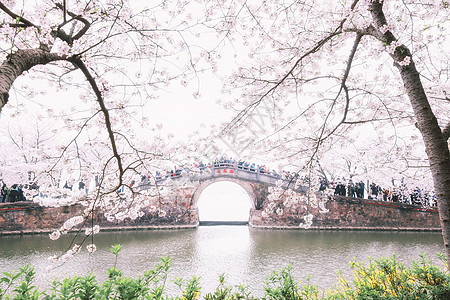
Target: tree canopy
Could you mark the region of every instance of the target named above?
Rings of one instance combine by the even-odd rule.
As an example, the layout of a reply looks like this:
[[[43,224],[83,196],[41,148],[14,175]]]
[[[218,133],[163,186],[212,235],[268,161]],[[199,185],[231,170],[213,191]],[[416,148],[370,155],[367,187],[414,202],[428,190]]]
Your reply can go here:
[[[103,191],[97,195],[108,194],[131,181],[133,177],[180,155],[195,159],[230,153],[247,157],[256,156],[306,170],[336,164],[338,157],[348,174],[391,174],[419,180],[432,176],[442,222],[444,240],[449,258],[450,218],[450,166],[448,144],[450,135],[448,83],[449,71],[448,42],[449,2],[432,0],[275,1],[198,0],[194,1],[98,1],[67,0],[59,1],[0,1],[1,20],[0,35],[0,108],[3,113],[16,99],[35,96],[41,89],[35,84],[44,81],[55,92],[65,94],[57,102],[68,108],[56,115],[52,110],[46,111],[68,129],[65,139],[50,151],[39,152],[47,163],[42,172],[54,179],[68,165],[79,172],[79,178],[101,173]],[[219,76],[224,84],[217,101],[235,115],[231,121],[213,126],[212,135],[202,140],[199,134],[193,136],[189,144],[182,147],[172,140],[160,135],[160,130],[150,123],[144,107],[167,90],[194,85],[193,97],[199,97],[204,74]],[[21,111],[29,104],[16,104],[15,111]]]

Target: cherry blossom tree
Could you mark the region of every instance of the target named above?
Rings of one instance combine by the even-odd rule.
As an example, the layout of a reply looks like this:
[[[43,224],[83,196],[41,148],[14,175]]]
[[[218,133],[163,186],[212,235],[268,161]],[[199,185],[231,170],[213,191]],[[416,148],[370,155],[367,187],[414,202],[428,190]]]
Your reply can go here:
[[[450,167],[448,145],[450,130],[448,115],[448,50],[444,47],[448,41],[448,2],[432,0],[277,1],[273,0],[165,1],[146,3],[139,1],[81,0],[41,1],[21,3],[10,0],[0,2],[0,107],[26,107],[12,104],[18,94],[34,95],[42,92],[41,81],[59,95],[68,92],[80,101],[67,103],[64,98],[58,99],[65,107],[61,112],[47,108],[48,115],[63,122],[69,132],[50,158],[52,163],[45,173],[54,178],[61,169],[69,167],[87,176],[99,175],[100,187],[94,198],[106,198],[113,207],[115,191],[128,184],[140,173],[176,154],[181,148],[150,125],[142,108],[150,99],[157,98],[159,91],[171,88],[171,81],[186,86],[192,81],[198,81],[203,70],[228,69],[231,62],[220,64],[222,57],[233,57],[234,73],[225,79],[220,104],[239,113],[221,131],[220,140],[230,149],[245,157],[259,154],[260,160],[277,161],[309,173],[317,164],[333,163],[336,156],[348,158],[342,152],[366,153],[361,164],[375,169],[387,166],[413,178],[425,165],[432,173],[447,254],[450,261]],[[190,153],[207,151],[195,140],[188,148]],[[25,84],[22,78],[32,79],[35,84]],[[145,141],[139,140],[139,136],[147,136]]]
[[[161,129],[151,123],[144,108],[148,102],[159,97],[158,92],[169,89],[172,82],[185,87],[192,81],[197,82],[199,74],[206,68],[214,67],[214,62],[199,41],[198,33],[212,31],[204,23],[209,17],[208,8],[196,2],[186,1],[128,1],[92,0],[30,1],[24,2],[9,0],[0,2],[0,111],[19,118],[25,116],[28,109],[33,110],[30,99],[42,99],[45,94],[49,100],[36,114],[57,121],[53,129],[64,133],[62,137],[53,142],[49,150],[36,159],[46,163],[37,176],[40,186],[58,190],[63,172],[75,180],[91,180],[93,189],[87,196],[82,192],[76,193],[68,200],[64,198],[65,203],[81,202],[88,207],[82,212],[83,218],[75,218],[76,222],[68,221],[63,232],[88,221],[93,211],[99,207],[113,211],[122,219],[128,215],[136,217],[147,199],[159,196],[159,190],[151,189],[141,193],[132,182],[139,180],[141,174],[151,174],[155,168],[163,168],[182,148],[168,136],[162,136]],[[131,200],[126,204],[116,201],[119,190]],[[7,172],[3,172],[2,177],[12,176]],[[47,200],[42,199],[41,204],[48,205]],[[114,220],[114,213],[107,218]],[[213,43],[209,42],[208,47],[214,47]],[[59,231],[51,236],[58,237]],[[89,235],[98,231],[91,230]]]
[[[0,146],[0,158],[1,162],[0,173],[0,178],[4,179],[8,187],[16,183],[34,183],[38,174],[47,167],[46,162],[42,158],[52,153],[50,145],[54,143],[55,139],[55,130],[48,123],[40,122],[36,119],[29,122],[34,126],[30,129],[22,124],[13,123],[5,124],[0,130],[0,138],[3,142]],[[9,174],[3,177],[2,174]]]
[[[205,66],[200,63],[209,55],[201,46],[194,47],[199,33],[207,29],[202,23],[207,17],[206,9],[197,6],[187,8],[188,1],[164,1],[147,4],[137,1],[41,1],[22,3],[11,1],[0,1],[1,23],[0,110],[8,104],[11,92],[31,97],[44,92],[40,84],[48,85],[50,97],[67,97],[70,92],[71,99],[78,98],[80,102],[53,101],[54,105],[60,107],[60,111],[55,107],[48,108],[45,112],[49,117],[61,120],[68,131],[67,138],[58,144],[59,152],[52,153],[55,166],[68,163],[78,165],[78,169],[89,169],[88,162],[101,161],[92,171],[112,174],[116,179],[110,190],[115,190],[141,172],[145,162],[153,161],[165,153],[163,149],[169,142],[160,136],[157,129],[150,125],[143,108],[146,103],[158,96],[157,92],[168,88],[172,81],[185,85],[191,80],[196,79]],[[28,107],[21,104],[11,106],[19,113]],[[136,141],[139,134],[150,138],[144,142]],[[35,82],[23,81],[24,77]],[[111,155],[104,153],[105,147]]]
[[[246,1],[242,9],[233,16],[234,32],[229,34],[229,43],[245,45],[244,55],[236,54],[239,65],[230,80],[226,82],[227,91],[236,97],[230,101],[224,100],[224,105],[240,112],[223,130],[223,134],[232,133],[249,125],[256,109],[261,106],[282,108],[283,114],[276,113],[272,132],[262,134],[252,141],[252,148],[271,152],[273,156],[284,157],[290,164],[313,165],[319,158],[321,165],[325,163],[324,157],[329,153],[327,163],[334,163],[331,150],[356,145],[355,154],[369,148],[374,150],[381,166],[387,164],[405,174],[425,165],[430,170],[438,203],[438,207],[446,252],[450,263],[450,164],[448,142],[450,131],[448,85],[449,81],[448,28],[449,2],[425,0],[413,1],[354,0],[350,1]]]

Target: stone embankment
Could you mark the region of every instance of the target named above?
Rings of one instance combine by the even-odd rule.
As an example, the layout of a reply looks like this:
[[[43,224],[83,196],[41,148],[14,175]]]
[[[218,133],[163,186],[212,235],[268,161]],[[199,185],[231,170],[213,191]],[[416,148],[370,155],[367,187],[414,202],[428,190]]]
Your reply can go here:
[[[334,197],[326,202],[323,207],[296,205],[284,209],[283,215],[273,214],[268,216],[264,214],[264,204],[258,209],[252,208],[250,212],[249,227],[264,229],[301,229],[306,222],[304,217],[311,214],[312,218],[311,229],[330,230],[397,230],[420,231],[440,231],[439,215],[435,209],[427,209],[417,206],[397,203],[342,197]],[[70,218],[80,214],[83,209],[82,205],[75,205],[52,208],[48,207],[42,207],[35,203],[29,202],[12,203],[0,204],[0,234],[20,234],[47,233],[59,228]],[[167,214],[162,217],[156,213],[149,210],[135,220],[126,219],[122,222],[108,222],[102,213],[98,213],[91,219],[105,230],[171,229],[192,228],[199,226],[198,209],[194,206],[175,206],[166,210]],[[87,223],[85,227],[91,224]]]
[[[291,229],[296,228],[306,223],[304,218],[298,216],[312,215],[312,223],[310,229],[331,230],[368,230],[437,231],[441,231],[437,208],[425,208],[415,205],[355,198],[336,196],[324,204],[328,212],[324,213],[319,207],[305,207],[298,206],[292,207],[280,216],[272,215],[268,218],[262,216],[262,211],[253,210],[250,219],[250,226],[263,229]]]
[[[0,204],[0,235],[23,234],[36,234],[49,233],[60,228],[69,219],[80,214],[86,208],[80,205],[75,205],[56,207],[43,207],[34,202],[23,202]],[[174,208],[169,211],[165,217],[159,217],[157,213],[146,211],[143,216],[134,220],[126,219],[122,222],[116,221],[110,223],[102,213],[96,213],[92,218],[88,218],[87,223],[82,227],[90,227],[92,223],[100,225],[103,231],[122,230],[164,229],[175,229],[196,228],[198,225],[198,215],[196,211],[188,211],[178,208]]]

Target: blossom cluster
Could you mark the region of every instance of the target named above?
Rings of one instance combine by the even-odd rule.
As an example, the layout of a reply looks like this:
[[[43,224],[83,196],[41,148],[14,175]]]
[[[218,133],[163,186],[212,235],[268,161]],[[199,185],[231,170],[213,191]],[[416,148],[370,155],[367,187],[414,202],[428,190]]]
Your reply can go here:
[[[388,53],[393,54],[394,54],[395,51],[397,47],[399,47],[401,44],[397,41],[393,41],[390,45],[386,46],[386,49]]]
[[[82,223],[85,219],[81,216],[76,216],[66,221],[59,231],[57,230],[51,233],[49,236],[51,240],[57,240],[61,235],[66,233],[69,229]],[[81,251],[81,245],[75,244],[74,246],[61,256],[54,255],[47,258],[50,263],[62,263],[68,260]],[[92,227],[85,230],[85,234],[88,235],[96,234],[100,232],[100,226],[96,225]],[[96,252],[97,248],[95,244],[86,245],[86,250],[90,253]],[[52,267],[48,266],[46,271],[51,271]]]
[[[270,202],[262,213],[261,212],[262,217],[266,218],[270,216],[270,214],[276,213],[278,216],[282,216],[284,212],[283,208],[280,206],[276,206],[278,205],[274,202]]]
[[[97,250],[97,246],[96,248],[95,244],[90,244],[86,246],[87,251],[90,253],[92,253],[96,251]]]
[[[61,234],[65,234],[74,227],[84,222],[84,220],[85,220],[83,216],[76,216],[67,220],[60,229],[55,231],[50,234],[49,235],[50,239],[52,240],[56,240],[60,238]]]
[[[45,186],[40,186],[35,195],[33,195],[32,200],[33,202],[37,203],[41,206],[48,207],[57,207],[68,206],[79,203],[88,203],[87,201],[89,197],[84,190],[80,190],[76,189],[71,190],[61,187],[51,185],[47,186],[43,185]],[[95,191],[92,191],[92,194],[95,194]]]
[[[303,218],[305,222],[304,223],[300,223],[300,225],[299,225],[301,228],[308,229],[310,228],[313,222],[313,216],[312,214],[308,214],[303,217]]]
[[[388,24],[384,24],[380,29],[381,33],[384,34],[389,31],[392,32],[394,28],[393,25],[389,24],[388,26]]]
[[[99,225],[95,225],[92,227],[86,228],[85,233],[87,235],[98,234],[100,231],[100,227]]]
[[[403,60],[399,62],[399,65],[402,66],[408,66],[411,62],[411,58],[410,56],[406,56]]]
[[[77,254],[81,251],[81,245],[77,244],[75,244],[72,248],[67,251],[67,252],[60,256],[54,255],[47,258],[47,261],[51,263],[63,263],[67,261]],[[53,269],[52,265],[48,265],[46,268],[47,272],[49,272]]]

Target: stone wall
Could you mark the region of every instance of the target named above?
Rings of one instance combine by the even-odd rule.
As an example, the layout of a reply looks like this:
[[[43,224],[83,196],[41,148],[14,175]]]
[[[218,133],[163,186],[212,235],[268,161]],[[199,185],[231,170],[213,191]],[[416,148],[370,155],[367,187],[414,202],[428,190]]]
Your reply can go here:
[[[67,206],[55,208],[48,208],[39,206],[38,204],[26,201],[27,202],[8,203],[0,205],[0,230],[2,234],[10,233],[47,232],[60,227],[68,219],[79,214],[81,207],[77,206]]]
[[[42,207],[35,203],[29,202],[20,202],[16,203],[0,204],[0,234],[18,234],[41,233],[48,233],[60,228],[67,219],[81,214],[84,208],[82,205],[75,205],[60,207]],[[159,216],[157,212],[147,210],[144,215],[133,220],[128,218],[122,221],[117,221],[109,222],[106,218],[103,213],[99,212],[94,215],[94,223],[100,225],[103,230],[134,229],[155,229],[190,228],[198,226],[198,210],[183,206],[168,208],[164,217]]]
[[[439,217],[436,209],[425,210],[418,206],[397,203],[342,197],[334,197],[327,201],[324,206],[329,212],[324,212],[323,208],[313,206],[304,204],[292,206],[284,211],[283,215],[271,214],[268,216],[263,214],[263,210],[251,210],[250,225],[256,228],[277,228],[282,229],[299,228],[307,222],[304,217],[311,213],[312,221],[311,228],[322,229],[377,230],[427,230],[440,231]]]
[[[300,229],[309,221],[304,217],[311,214],[312,218],[311,228],[322,229],[377,230],[440,230],[439,218],[436,210],[424,210],[417,206],[396,203],[341,197],[335,197],[323,203],[323,205],[309,205],[300,202],[283,209],[282,214],[276,214],[277,207],[273,208],[274,213],[269,215],[262,213],[267,210],[268,201],[262,201],[262,197],[267,193],[266,189],[258,187],[256,197],[261,199],[262,204],[251,210],[249,225],[255,228]],[[0,234],[29,233],[39,233],[50,232],[61,227],[66,220],[81,213],[84,208],[80,205],[76,205],[53,208],[43,207],[31,202],[0,204]],[[199,222],[197,206],[192,203],[192,190],[185,190],[169,196],[174,198],[171,202],[167,199],[157,204],[166,212],[163,217],[150,208],[144,210],[144,215],[133,220],[128,218],[121,221],[108,222],[103,213],[97,213],[94,217],[94,223],[102,226],[103,230],[158,228],[190,228],[198,226]]]

